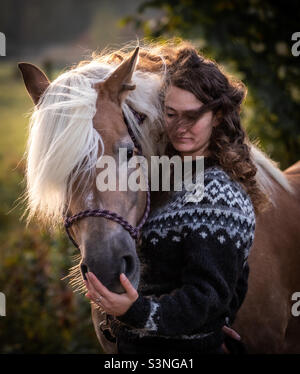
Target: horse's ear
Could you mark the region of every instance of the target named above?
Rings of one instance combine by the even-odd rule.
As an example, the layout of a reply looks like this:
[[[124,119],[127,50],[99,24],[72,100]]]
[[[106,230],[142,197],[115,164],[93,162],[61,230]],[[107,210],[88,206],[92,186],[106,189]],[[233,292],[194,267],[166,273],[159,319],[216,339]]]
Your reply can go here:
[[[132,56],[127,59],[123,62],[116,69],[106,80],[103,84],[104,89],[109,92],[110,98],[120,104],[130,90],[134,90],[136,86],[131,83],[131,79],[136,67],[138,61],[139,51],[139,47],[137,47],[133,53]],[[95,86],[97,87],[97,83]]]
[[[21,71],[26,88],[33,101],[36,106],[40,98],[49,85],[50,82],[44,72],[42,72],[39,68],[32,64],[28,63],[19,63],[18,66]]]

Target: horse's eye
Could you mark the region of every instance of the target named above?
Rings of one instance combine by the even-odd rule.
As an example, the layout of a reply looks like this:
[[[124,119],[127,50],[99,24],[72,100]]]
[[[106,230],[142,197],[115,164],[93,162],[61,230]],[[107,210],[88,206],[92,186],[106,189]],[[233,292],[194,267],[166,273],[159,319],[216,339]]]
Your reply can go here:
[[[127,160],[131,159],[134,153],[134,150],[132,149],[127,149]]]

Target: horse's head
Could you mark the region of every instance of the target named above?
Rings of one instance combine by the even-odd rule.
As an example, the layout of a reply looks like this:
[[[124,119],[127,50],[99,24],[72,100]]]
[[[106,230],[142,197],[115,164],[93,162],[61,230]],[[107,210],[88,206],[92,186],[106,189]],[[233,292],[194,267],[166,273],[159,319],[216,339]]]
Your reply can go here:
[[[89,209],[106,209],[121,215],[131,226],[136,226],[143,215],[146,202],[146,191],[118,191],[99,191],[96,183],[97,177],[95,162],[93,172],[87,175],[86,170],[91,171],[91,161],[99,158],[103,152],[115,159],[117,168],[117,187],[121,171],[119,163],[119,148],[127,148],[127,163],[136,150],[125,124],[121,105],[128,92],[135,89],[131,79],[137,63],[138,47],[131,56],[124,61],[101,81],[89,80],[89,93],[95,97],[92,127],[88,132],[78,114],[76,104],[70,105],[68,98],[73,90],[84,100],[84,92],[80,93],[81,87],[73,87],[69,80],[64,80],[62,86],[66,87],[65,91],[58,93],[51,89],[51,84],[44,73],[34,65],[25,63],[19,64],[26,87],[36,106],[36,118],[31,129],[31,139],[29,147],[28,175],[29,203],[34,211],[51,211],[51,204],[61,205],[62,200],[69,202],[62,212],[70,216]],[[136,252],[135,242],[128,232],[119,223],[100,217],[86,217],[72,224],[70,231],[79,246],[81,254],[80,270],[82,277],[88,271],[93,272],[110,290],[120,293],[124,292],[119,280],[120,273],[124,272],[136,288],[139,278],[139,262]],[[67,106],[67,116],[77,122],[77,126],[68,124],[66,118],[62,120],[59,116],[64,112],[64,99]],[[63,184],[71,182],[71,190],[64,188],[63,198],[59,197],[59,190]],[[44,195],[39,198],[33,197],[34,193],[41,194],[42,184],[44,189]],[[35,131],[39,134],[34,133],[34,126],[44,127],[43,134],[41,129]],[[70,172],[66,172],[68,163],[73,165]],[[90,150],[85,151],[90,140]],[[61,94],[62,98],[58,100],[56,96]],[[49,173],[42,176],[47,168]],[[52,95],[47,105],[47,97]],[[49,114],[53,109],[55,114]],[[82,126],[82,132],[77,128]],[[55,105],[52,100],[57,100]],[[38,153],[34,147],[39,149]]]

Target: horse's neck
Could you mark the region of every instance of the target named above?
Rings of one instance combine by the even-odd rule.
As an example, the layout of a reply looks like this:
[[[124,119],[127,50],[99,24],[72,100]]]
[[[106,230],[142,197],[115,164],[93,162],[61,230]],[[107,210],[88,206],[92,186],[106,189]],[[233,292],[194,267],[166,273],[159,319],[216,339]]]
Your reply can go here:
[[[251,149],[253,160],[257,168],[257,179],[261,186],[270,197],[274,205],[276,205],[276,191],[278,190],[278,186],[281,186],[287,193],[295,194],[295,191],[293,187],[289,182],[285,174],[281,171],[276,162],[268,157],[264,152],[259,149],[254,145],[251,145]]]
[[[284,171],[284,173],[289,175],[293,174],[294,175],[298,175],[299,177],[300,173],[300,161],[297,162],[289,167],[289,168]]]
[[[300,160],[285,170],[284,173],[289,182],[292,186],[296,192],[298,201],[300,202]]]

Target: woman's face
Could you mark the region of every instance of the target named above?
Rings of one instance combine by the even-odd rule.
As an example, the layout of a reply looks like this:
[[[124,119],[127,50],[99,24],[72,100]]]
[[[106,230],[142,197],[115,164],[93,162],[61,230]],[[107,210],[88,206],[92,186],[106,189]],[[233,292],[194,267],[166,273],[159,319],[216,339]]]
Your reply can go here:
[[[196,98],[195,95],[190,92],[174,86],[170,86],[166,94],[165,103],[165,116],[166,130],[173,147],[179,152],[181,156],[193,156],[194,159],[196,155],[201,156],[209,156],[208,148],[213,126],[216,126],[212,111],[207,112],[188,129],[180,128],[174,133],[169,132],[173,123],[181,116],[182,112],[200,109],[203,103]]]

